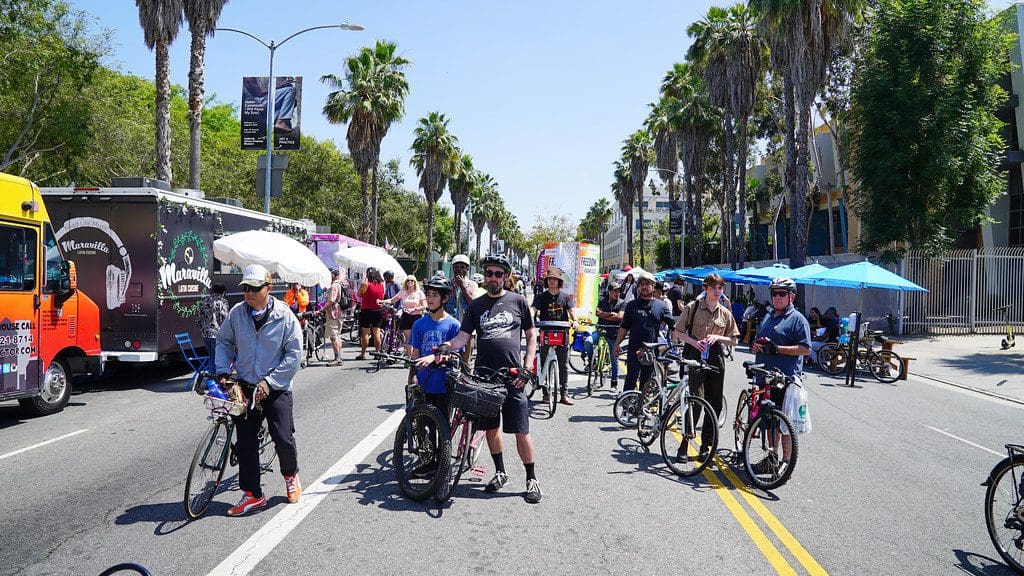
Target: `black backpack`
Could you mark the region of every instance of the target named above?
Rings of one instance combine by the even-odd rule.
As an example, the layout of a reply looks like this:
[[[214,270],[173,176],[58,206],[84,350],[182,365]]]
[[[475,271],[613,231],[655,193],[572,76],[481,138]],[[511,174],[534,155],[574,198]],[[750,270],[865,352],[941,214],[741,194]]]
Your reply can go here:
[[[336,302],[342,311],[346,311],[352,308],[353,305],[351,297],[347,288],[339,281],[339,297]]]

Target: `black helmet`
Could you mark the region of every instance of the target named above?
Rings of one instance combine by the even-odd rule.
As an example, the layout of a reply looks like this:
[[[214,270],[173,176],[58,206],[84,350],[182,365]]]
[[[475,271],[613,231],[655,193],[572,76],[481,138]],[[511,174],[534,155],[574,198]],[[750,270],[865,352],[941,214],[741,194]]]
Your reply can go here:
[[[507,274],[511,272],[512,266],[508,257],[500,253],[493,253],[485,256],[479,263],[480,268],[483,269],[490,265],[498,266],[504,269]]]
[[[451,282],[445,277],[440,275],[436,275],[426,281],[423,287],[424,291],[431,289],[438,291],[443,296],[451,294],[452,290]]]

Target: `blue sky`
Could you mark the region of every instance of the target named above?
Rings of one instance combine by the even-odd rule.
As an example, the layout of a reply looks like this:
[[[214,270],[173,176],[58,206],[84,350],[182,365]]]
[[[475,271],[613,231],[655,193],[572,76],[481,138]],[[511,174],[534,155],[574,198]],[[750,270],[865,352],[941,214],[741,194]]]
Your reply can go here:
[[[712,2],[656,0],[627,3],[603,0],[494,2],[489,0],[340,2],[336,0],[230,0],[217,25],[245,30],[269,43],[308,27],[345,21],[365,26],[365,32],[319,30],[296,37],[275,52],[275,76],[303,76],[302,131],[321,139],[332,139],[345,151],[345,126],[328,124],[320,112],[328,91],[318,78],[327,72],[342,75],[341,59],[381,38],[396,42],[402,55],[414,62],[407,72],[411,89],[403,121],[393,126],[382,144],[382,160],[399,157],[406,172],[407,187],[415,187],[415,176],[407,164],[415,120],[434,110],[447,114],[464,151],[474,156],[475,166],[493,176],[507,205],[526,232],[539,215],[564,214],[576,223],[599,197],[610,197],[611,163],[619,157],[621,142],[642,124],[662,78],[673,62],[682,60],[689,43],[684,28],[701,17]],[[206,90],[219,100],[239,104],[242,76],[266,76],[270,52],[252,39],[222,31],[208,42],[206,58]],[[106,64],[126,73],[153,78],[154,56],[144,45],[134,1],[71,0],[72,5],[95,16],[95,26],[113,30],[115,43]],[[171,50],[171,82],[187,87],[189,33],[185,24]],[[992,0],[989,5],[998,10],[1013,3],[1008,0]]]

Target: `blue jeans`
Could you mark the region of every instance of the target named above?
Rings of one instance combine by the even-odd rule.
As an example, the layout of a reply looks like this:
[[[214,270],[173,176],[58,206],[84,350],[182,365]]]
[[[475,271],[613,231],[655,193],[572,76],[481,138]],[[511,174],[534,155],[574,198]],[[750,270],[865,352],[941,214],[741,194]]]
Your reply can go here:
[[[627,356],[626,363],[627,369],[627,373],[625,378],[624,391],[636,389],[638,380],[642,383],[646,381],[653,374],[654,366],[641,364],[637,355],[637,349],[627,348],[626,352]]]
[[[585,358],[589,361],[593,358],[594,348],[597,344],[598,340],[602,335],[598,330],[594,330],[589,337],[584,340]],[[610,358],[611,370],[611,381],[613,385],[617,385],[618,375],[618,361],[614,358]],[[604,336],[605,340],[608,345],[609,353],[609,357],[614,346],[615,337]]]
[[[204,336],[203,340],[209,357],[207,363],[207,371],[211,373],[216,373],[216,368],[215,358],[216,350],[216,338],[205,338]]]

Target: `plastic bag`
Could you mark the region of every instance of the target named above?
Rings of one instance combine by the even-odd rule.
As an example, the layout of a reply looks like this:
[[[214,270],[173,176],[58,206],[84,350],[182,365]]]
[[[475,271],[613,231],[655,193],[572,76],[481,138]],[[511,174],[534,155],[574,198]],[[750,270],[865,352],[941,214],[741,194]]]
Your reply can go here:
[[[783,403],[783,411],[789,419],[796,434],[805,434],[811,432],[812,428],[807,402],[807,392],[799,378],[795,378],[792,384],[787,387],[786,394]]]

